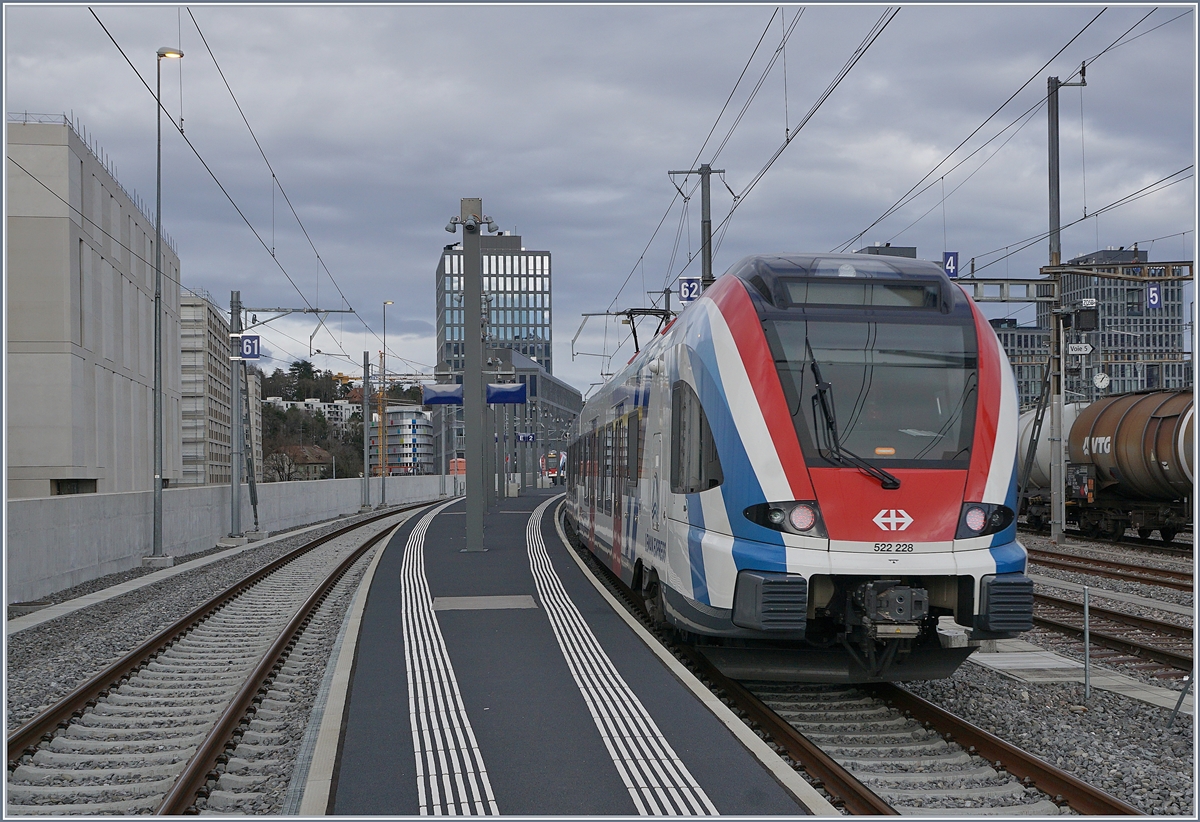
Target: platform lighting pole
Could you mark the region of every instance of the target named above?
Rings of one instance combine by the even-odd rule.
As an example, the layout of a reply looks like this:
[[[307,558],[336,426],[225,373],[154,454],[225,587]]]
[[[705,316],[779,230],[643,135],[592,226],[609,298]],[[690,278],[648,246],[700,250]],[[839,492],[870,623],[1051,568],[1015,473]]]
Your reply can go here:
[[[486,319],[482,312],[480,233],[481,223],[494,233],[499,230],[491,219],[483,214],[481,198],[461,198],[460,215],[451,218],[446,227],[447,232],[455,233],[458,225],[463,226],[463,271],[465,331],[464,335],[463,410],[465,437],[466,486],[465,490],[466,552],[485,551],[484,542],[485,479],[486,451],[484,440],[483,337]]]
[[[163,58],[177,59],[184,57],[181,50],[168,47],[158,49],[156,62],[157,76],[156,95],[157,135],[155,250],[154,357],[153,413],[154,461],[154,475],[153,480],[154,500],[152,540],[152,557],[163,557],[162,532],[163,417],[162,402],[162,389],[161,268],[161,193],[162,189],[161,174],[161,62]]]
[[[383,349],[381,359],[381,377],[380,386],[382,401],[380,405],[381,409],[380,430],[381,498],[380,508],[386,507],[386,482],[389,470],[387,451],[387,417],[389,401],[387,394],[386,354],[387,356],[386,316],[387,306],[394,304],[394,301],[388,300],[383,302]]]
[[[370,374],[370,356],[369,351],[364,351],[363,360],[362,418],[363,444],[363,456],[364,464],[362,490],[362,499],[360,511],[370,510],[369,478],[370,478],[369,462]]]
[[[230,387],[231,417],[231,467],[230,486],[231,490],[230,525],[229,537],[242,537],[241,518],[241,500],[240,491],[244,436],[242,425],[241,366],[242,366],[240,340],[242,331],[242,310],[239,291],[231,291],[230,313],[231,371]]]

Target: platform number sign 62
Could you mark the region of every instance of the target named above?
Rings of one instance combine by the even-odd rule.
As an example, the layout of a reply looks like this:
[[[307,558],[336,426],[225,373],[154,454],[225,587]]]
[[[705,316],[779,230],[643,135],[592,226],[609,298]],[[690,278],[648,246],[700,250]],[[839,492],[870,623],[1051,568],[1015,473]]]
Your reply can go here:
[[[679,281],[679,296],[681,303],[686,304],[698,299],[701,294],[701,277],[681,277]]]
[[[953,278],[958,278],[958,264],[959,252],[943,252],[943,267],[948,277]]]

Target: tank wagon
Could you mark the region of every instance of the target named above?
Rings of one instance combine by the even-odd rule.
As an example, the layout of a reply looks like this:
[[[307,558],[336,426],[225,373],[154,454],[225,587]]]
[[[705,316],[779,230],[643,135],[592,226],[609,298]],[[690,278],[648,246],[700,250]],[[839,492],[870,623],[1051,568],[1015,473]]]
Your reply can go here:
[[[1064,428],[1069,431],[1065,487],[1067,524],[1076,524],[1085,536],[1119,538],[1132,527],[1145,539],[1157,530],[1164,542],[1170,543],[1178,532],[1192,528],[1194,394],[1183,391],[1149,391],[1105,397],[1089,405],[1075,403],[1064,407]],[[1026,513],[1028,524],[1039,528],[1050,519],[1050,446],[1045,438],[1039,443],[1030,475],[1030,490]],[[1019,454],[1027,453],[1033,411],[1021,416]]]
[[[640,596],[654,619],[673,628],[734,677],[835,683],[948,677],[972,650],[963,639],[1011,636],[1032,626],[1032,583],[1024,574],[1027,553],[1015,537],[1017,395],[1009,363],[991,327],[971,299],[932,262],[871,256],[782,254],[747,257],[734,265],[585,403],[567,458],[566,524],[593,553]],[[964,626],[955,632],[938,629],[941,619]]]

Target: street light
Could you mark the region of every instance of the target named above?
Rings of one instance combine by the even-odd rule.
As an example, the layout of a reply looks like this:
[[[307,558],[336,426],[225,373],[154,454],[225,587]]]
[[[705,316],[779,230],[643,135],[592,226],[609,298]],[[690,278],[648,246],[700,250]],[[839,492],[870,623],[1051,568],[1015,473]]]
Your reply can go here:
[[[184,57],[181,50],[163,46],[157,52],[156,68],[157,72],[156,100],[157,114],[157,169],[156,192],[155,255],[154,349],[154,425],[154,501],[152,547],[152,557],[163,557],[162,533],[163,416],[162,403],[161,288],[161,112],[161,59],[166,58],[178,59]]]
[[[388,409],[386,366],[387,345],[386,340],[386,310],[388,305],[393,305],[394,301],[388,300],[383,302],[383,340],[381,386],[381,391],[383,398],[381,405],[380,432],[381,491],[381,499],[380,508],[384,508],[386,504],[386,482],[388,471],[387,444],[387,421],[386,416]]]
[[[454,233],[460,224],[463,228],[463,285],[465,325],[463,376],[463,412],[465,432],[466,484],[465,514],[466,552],[485,551],[484,541],[485,473],[486,454],[483,424],[486,415],[483,382],[483,334],[486,318],[483,313],[481,281],[480,226],[481,221],[494,233],[499,231],[494,221],[483,213],[482,199],[478,198],[461,198],[460,214],[452,217],[446,226],[447,232]]]

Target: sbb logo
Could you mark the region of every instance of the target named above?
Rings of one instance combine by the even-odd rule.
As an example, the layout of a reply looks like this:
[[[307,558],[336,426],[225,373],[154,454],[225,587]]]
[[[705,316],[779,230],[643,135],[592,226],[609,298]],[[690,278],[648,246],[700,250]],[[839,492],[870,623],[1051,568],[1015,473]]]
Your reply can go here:
[[[883,509],[873,518],[873,522],[881,529],[887,531],[902,531],[907,529],[911,525],[914,520],[904,509]]]

